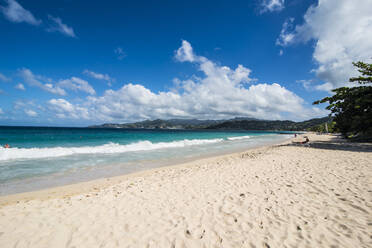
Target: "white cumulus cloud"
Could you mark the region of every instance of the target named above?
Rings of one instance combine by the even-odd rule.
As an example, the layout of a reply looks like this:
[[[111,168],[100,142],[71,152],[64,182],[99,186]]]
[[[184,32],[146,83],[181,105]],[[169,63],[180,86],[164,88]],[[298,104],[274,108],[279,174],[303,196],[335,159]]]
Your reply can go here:
[[[260,4],[261,9],[260,12],[261,14],[267,12],[271,12],[280,11],[284,9],[285,4],[285,0],[261,0],[261,6]]]
[[[302,84],[303,87],[307,90],[312,90],[313,80],[309,79],[311,80],[296,80],[296,82]]]
[[[324,111],[314,108],[305,108],[303,99],[277,83],[269,84],[265,83],[253,84],[255,80],[250,77],[251,70],[239,64],[235,69],[225,66],[220,66],[206,58],[195,54],[189,42],[183,40],[181,48],[175,52],[175,58],[180,61],[187,61],[195,64],[203,75],[199,77],[192,76],[187,80],[175,79],[177,86],[175,90],[154,92],[140,84],[129,83],[124,85],[118,90],[106,90],[102,96],[88,96],[83,103],[73,104],[64,99],[54,99],[49,101],[49,105],[54,107],[57,117],[64,118],[84,115],[88,119],[105,122],[110,121],[121,122],[160,118],[189,118],[214,119],[231,118],[237,116],[243,116],[267,119],[303,119],[327,115]]]
[[[176,59],[181,62],[186,62],[184,61],[190,62],[194,62],[196,58],[194,56],[193,49],[191,45],[188,41],[184,40],[182,42],[182,46],[176,51],[175,56]]]
[[[52,99],[48,101],[49,107],[49,109],[56,113],[57,118],[68,118],[77,119],[81,118],[85,119],[89,119],[89,113],[87,109],[83,107],[77,106],[75,106],[66,100],[64,99],[58,98],[60,99]]]
[[[284,23],[282,31],[278,39],[277,44],[283,46],[287,46],[297,42],[306,42],[310,40],[315,40],[315,48],[313,54],[313,58],[317,65],[314,71],[319,79],[324,83],[316,86],[317,89],[329,91],[329,90],[346,85],[351,85],[347,83],[349,78],[358,74],[351,62],[359,61],[372,62],[372,4],[371,0],[360,0],[356,1],[344,0],[319,0],[318,4],[310,7],[304,16],[304,23],[295,27],[290,23]]]
[[[92,95],[96,94],[96,93],[92,86],[86,81],[82,79],[76,77],[72,77],[69,79],[67,79],[59,81],[57,85],[61,88],[68,89],[75,91],[80,91],[85,92]]]
[[[95,79],[100,80],[106,81],[109,86],[111,86],[111,82],[116,81],[107,74],[103,74],[88,70],[84,70],[83,73],[84,74],[90,77]]]
[[[286,46],[294,42],[295,34],[293,33],[294,25],[293,27],[294,18],[289,18],[283,23],[281,32],[277,40],[276,41],[276,45],[282,46]]]
[[[25,91],[25,88],[23,84],[21,83],[20,83],[16,85],[15,88],[20,90]]]
[[[61,95],[66,95],[66,94],[65,90],[51,83],[42,83],[40,80],[41,76],[34,75],[31,70],[25,68],[20,70],[20,75],[27,84],[34,87],[37,87],[51,93]]]
[[[30,117],[37,117],[38,115],[35,111],[31,110],[26,110],[24,111],[26,114],[27,115]]]
[[[20,69],[20,75],[23,79],[28,85],[42,89],[47,92],[63,96],[67,95],[66,90],[79,91],[92,95],[96,94],[94,88],[86,81],[80,78],[76,77],[72,77],[68,79],[62,79],[55,83],[52,80],[39,75],[35,75],[31,70],[27,69]],[[18,84],[15,88],[23,90],[24,86],[22,84]],[[47,81],[44,83],[41,81]]]
[[[48,19],[52,22],[47,30],[49,32],[59,32],[67,36],[74,37],[76,37],[73,28],[68,26],[62,22],[61,18],[57,17],[54,17],[50,15],[48,15]]]
[[[32,25],[39,25],[41,22],[41,20],[36,19],[31,12],[23,8],[19,3],[14,0],[6,0],[6,1],[8,5],[6,6],[0,6],[0,10],[9,21],[18,23],[25,22]]]

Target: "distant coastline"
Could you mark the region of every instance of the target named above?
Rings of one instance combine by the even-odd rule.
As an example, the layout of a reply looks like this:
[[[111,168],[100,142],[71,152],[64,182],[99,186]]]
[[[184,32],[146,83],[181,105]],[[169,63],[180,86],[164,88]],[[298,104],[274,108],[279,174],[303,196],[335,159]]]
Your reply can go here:
[[[148,120],[130,123],[108,123],[86,126],[48,126],[40,125],[42,126],[24,125],[0,125],[0,128],[9,128],[13,127],[22,128],[74,128],[78,129],[87,128],[127,129],[134,130],[138,129],[141,130],[151,130],[155,129],[160,130],[162,129],[167,130],[227,130],[232,131],[234,130],[239,131],[243,130],[248,131],[271,131],[275,132],[286,131],[314,131],[313,128],[332,122],[332,117],[315,118],[304,121],[298,122],[287,120],[263,120],[252,118],[237,117],[232,119],[214,120],[183,119],[164,119]]]
[[[208,129],[213,130],[239,130],[262,131],[305,131],[320,125],[331,122],[331,117],[316,118],[300,122],[296,122],[288,120],[261,120],[253,118],[238,118],[226,120],[209,120],[187,119],[176,119],[164,120],[160,119],[152,120],[147,120],[139,122],[119,124],[117,123],[107,123],[100,125],[96,125],[88,126],[88,128],[111,128],[134,129],[169,129],[192,130],[200,129],[204,130]]]

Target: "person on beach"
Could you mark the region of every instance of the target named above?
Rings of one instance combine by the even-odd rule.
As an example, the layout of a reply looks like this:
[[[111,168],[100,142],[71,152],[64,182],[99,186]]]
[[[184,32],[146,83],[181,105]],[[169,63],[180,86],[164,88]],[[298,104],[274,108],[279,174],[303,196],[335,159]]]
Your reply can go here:
[[[4,147],[5,148],[10,148],[10,145],[9,144],[5,144]]]
[[[305,144],[306,144],[310,141],[308,137],[306,136],[304,136],[305,140],[301,141],[292,141],[292,144],[302,144],[300,145]]]
[[[309,139],[306,135],[305,137],[305,141],[301,142],[301,144],[305,144],[309,142]]]

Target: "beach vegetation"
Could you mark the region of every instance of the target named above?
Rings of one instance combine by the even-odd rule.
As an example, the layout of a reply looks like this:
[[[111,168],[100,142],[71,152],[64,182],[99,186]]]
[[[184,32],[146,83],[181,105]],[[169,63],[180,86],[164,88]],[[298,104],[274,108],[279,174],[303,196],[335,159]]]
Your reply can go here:
[[[329,121],[315,126],[313,126],[307,129],[307,131],[310,131],[320,133],[327,133],[328,130],[328,133],[334,133],[338,132],[337,128],[335,126],[336,122],[331,119]],[[327,123],[327,127],[326,129],[326,125]]]
[[[353,84],[352,87],[342,87],[331,90],[335,95],[326,97],[313,103],[316,104],[324,103],[328,102],[330,104],[325,108],[331,111],[331,115],[335,123],[334,128],[340,131],[346,138],[350,138],[368,141],[372,141],[372,64],[365,63],[360,61],[353,64],[361,74],[360,76],[350,78],[349,82]]]

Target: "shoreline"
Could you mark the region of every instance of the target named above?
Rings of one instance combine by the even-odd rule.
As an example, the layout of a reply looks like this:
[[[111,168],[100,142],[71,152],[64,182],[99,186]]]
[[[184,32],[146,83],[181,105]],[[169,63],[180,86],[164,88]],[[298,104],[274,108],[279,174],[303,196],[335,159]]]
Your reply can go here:
[[[370,227],[372,222],[372,163],[372,144],[349,143],[334,136],[307,134],[310,144],[298,145],[289,141],[236,153],[198,160],[179,165],[164,167],[126,175],[29,193],[7,196],[7,200],[0,208],[0,247],[132,247],[180,248],[197,247],[346,247],[371,247]]]
[[[279,143],[285,141],[293,135],[274,134],[270,139],[273,134],[258,136],[239,144],[240,140],[221,139],[222,142],[213,142],[209,148],[199,148],[187,145],[183,148],[169,148],[159,149],[161,155],[157,155],[158,147],[152,150],[134,151],[133,155],[135,159],[131,161],[131,153],[113,153],[117,158],[111,161],[96,163],[88,157],[80,160],[86,165],[80,167],[68,166],[70,169],[62,170],[57,170],[49,174],[34,175],[29,177],[7,180],[2,177],[2,181],[0,185],[0,197],[9,195],[42,190],[57,187],[100,179],[114,177],[120,175],[129,174],[151,169],[181,164],[191,162],[196,160],[239,152],[258,147]],[[42,161],[35,163],[36,168],[47,168]],[[55,162],[51,161],[48,166],[58,168],[58,161]],[[145,155],[149,152],[154,152],[155,157]],[[26,166],[31,166],[30,169],[33,168],[32,162],[26,162]],[[125,156],[129,156],[129,160],[126,160]],[[9,171],[5,170],[5,175]],[[194,148],[195,151],[189,150]],[[258,141],[254,141],[256,137]],[[91,157],[95,157],[93,153]],[[234,143],[228,144],[230,142]]]
[[[132,178],[144,176],[159,171],[169,169],[174,169],[193,166],[195,162],[205,163],[212,162],[216,162],[219,160],[223,159],[227,156],[239,156],[244,153],[249,152],[253,152],[257,150],[290,143],[294,138],[292,137],[278,142],[276,141],[269,142],[269,144],[264,144],[249,148],[243,148],[220,154],[214,153],[210,155],[203,155],[183,160],[178,163],[175,159],[165,164],[167,165],[159,165],[155,168],[142,170],[134,172],[113,176],[98,178],[80,182],[72,183],[40,189],[17,193],[4,195],[0,195],[0,206],[7,205],[23,201],[25,202],[36,199],[42,200],[62,197],[64,198],[73,196],[79,194],[89,193],[91,191],[96,191],[99,189],[109,187],[122,182],[124,180]],[[302,134],[297,137],[301,137],[305,134]]]

